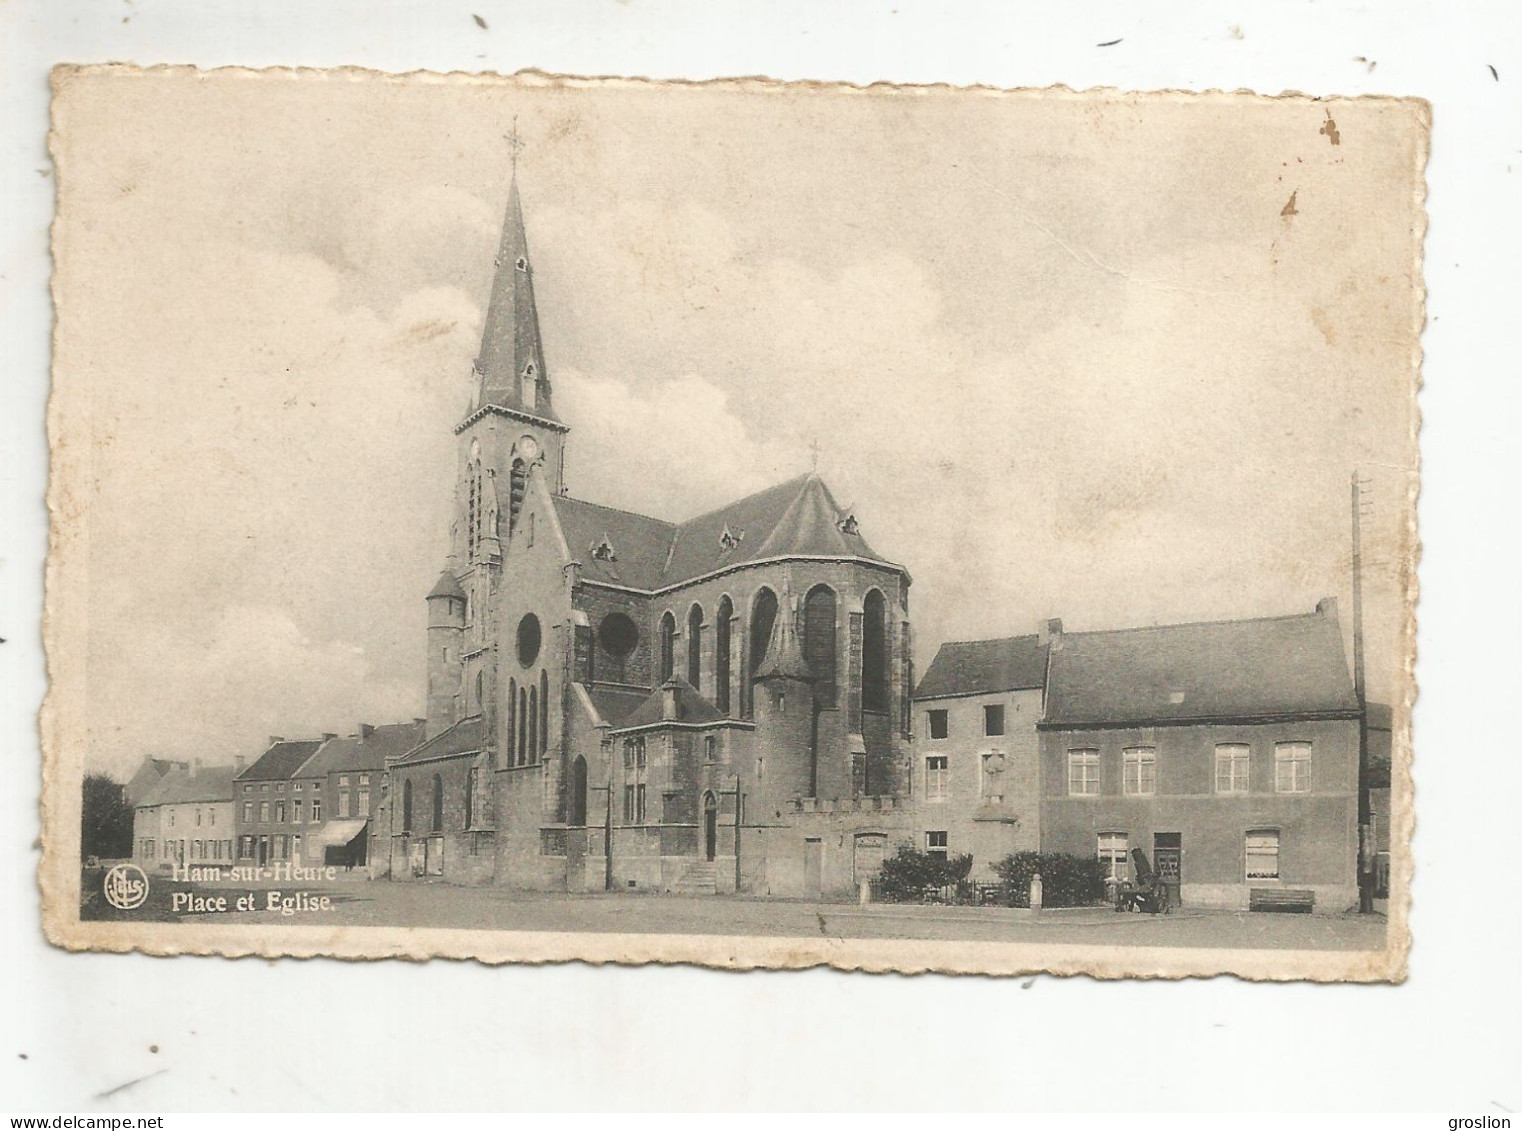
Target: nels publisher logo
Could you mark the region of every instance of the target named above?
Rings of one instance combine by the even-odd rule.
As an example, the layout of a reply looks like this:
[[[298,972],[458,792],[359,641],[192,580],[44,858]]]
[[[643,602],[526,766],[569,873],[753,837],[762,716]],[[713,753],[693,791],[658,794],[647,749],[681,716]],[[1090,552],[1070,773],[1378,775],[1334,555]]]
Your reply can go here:
[[[148,896],[149,882],[144,872],[134,864],[125,863],[115,865],[106,874],[103,885],[105,898],[113,906],[122,910],[132,910],[142,905]]]

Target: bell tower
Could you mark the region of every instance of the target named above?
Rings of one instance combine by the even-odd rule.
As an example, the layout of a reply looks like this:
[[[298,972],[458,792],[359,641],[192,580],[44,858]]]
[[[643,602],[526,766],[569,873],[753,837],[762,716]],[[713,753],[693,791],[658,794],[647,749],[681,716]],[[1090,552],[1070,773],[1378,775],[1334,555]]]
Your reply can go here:
[[[440,674],[438,695],[430,694],[430,730],[435,709],[444,710],[443,684],[457,679],[458,693],[452,721],[480,713],[493,723],[491,707],[495,700],[496,650],[500,626],[495,623],[502,564],[532,470],[537,464],[553,493],[564,492],[564,443],[568,428],[556,415],[534,298],[533,275],[516,173],[519,142],[515,126],[511,137],[513,169],[479,352],[472,365],[472,397],[467,415],[455,428],[459,457],[447,573],[454,578],[461,597],[461,616],[447,628],[458,633],[456,670]],[[438,595],[443,578],[430,601],[432,631],[437,635],[446,626],[433,624],[449,609]],[[446,645],[441,640],[430,644],[430,659],[444,656]]]

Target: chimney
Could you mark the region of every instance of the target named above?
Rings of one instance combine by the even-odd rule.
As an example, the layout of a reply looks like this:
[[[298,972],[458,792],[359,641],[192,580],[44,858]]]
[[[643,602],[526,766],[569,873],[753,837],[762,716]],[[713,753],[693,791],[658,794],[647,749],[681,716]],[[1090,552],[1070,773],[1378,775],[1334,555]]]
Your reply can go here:
[[[1336,620],[1338,611],[1338,602],[1336,596],[1327,596],[1318,601],[1315,610],[1316,614],[1324,618]]]
[[[332,740],[338,736],[333,732],[323,732],[321,737],[324,742]]]
[[[198,774],[201,768],[201,759],[198,755],[189,760],[187,775],[193,779]]]
[[[662,720],[677,721],[679,717],[678,692],[680,685],[674,677],[662,685]]]
[[[420,726],[425,725],[427,720],[423,717],[413,717],[413,724],[416,726]]]
[[[1061,636],[1063,630],[1063,624],[1061,618],[1054,618],[1043,621],[1038,627],[1038,643],[1042,645],[1049,645],[1053,637]]]
[[[246,758],[242,755],[236,755],[234,758],[234,777],[241,775],[246,767]]]
[[[358,734],[361,739],[365,739],[371,736],[375,729],[374,725],[366,723],[360,723],[358,727]]]
[[[268,739],[268,745],[273,746],[284,742],[285,740],[283,736],[275,735],[270,735]]]

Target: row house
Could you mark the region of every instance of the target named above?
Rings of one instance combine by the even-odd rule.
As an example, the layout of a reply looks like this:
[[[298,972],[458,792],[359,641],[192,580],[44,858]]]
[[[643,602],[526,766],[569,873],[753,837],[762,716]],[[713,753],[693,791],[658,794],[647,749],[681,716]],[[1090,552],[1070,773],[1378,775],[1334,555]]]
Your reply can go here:
[[[1087,632],[1063,632],[1061,622],[1050,621],[1039,636],[945,645],[915,693],[917,762],[923,784],[918,798],[925,849],[949,853],[971,852],[981,872],[1006,852],[1027,849],[1098,857],[1118,880],[1134,879],[1131,849],[1142,848],[1159,872],[1176,881],[1184,904],[1247,908],[1253,891],[1309,891],[1319,907],[1343,908],[1356,900],[1360,713],[1348,667],[1335,599],[1327,598],[1311,614]],[[996,813],[1016,832],[991,838],[986,820]]]
[[[195,761],[174,763],[140,794],[134,807],[133,861],[145,870],[167,869],[175,865],[230,864],[233,860],[235,829],[233,806],[235,766],[202,767]]]
[[[322,740],[289,741],[274,735],[264,753],[237,775],[234,783],[237,861],[261,865],[302,861],[305,837],[324,822],[323,798],[312,780],[297,777],[301,768],[322,744]]]

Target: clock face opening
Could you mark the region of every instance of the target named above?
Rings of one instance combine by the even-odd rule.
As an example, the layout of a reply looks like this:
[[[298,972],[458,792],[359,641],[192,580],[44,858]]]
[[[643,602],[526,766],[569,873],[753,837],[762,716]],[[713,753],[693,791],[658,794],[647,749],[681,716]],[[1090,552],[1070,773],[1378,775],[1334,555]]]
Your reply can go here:
[[[523,436],[518,443],[518,450],[523,459],[531,461],[537,458],[539,454],[539,446],[536,440],[530,436]]]

